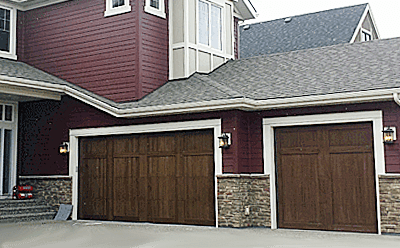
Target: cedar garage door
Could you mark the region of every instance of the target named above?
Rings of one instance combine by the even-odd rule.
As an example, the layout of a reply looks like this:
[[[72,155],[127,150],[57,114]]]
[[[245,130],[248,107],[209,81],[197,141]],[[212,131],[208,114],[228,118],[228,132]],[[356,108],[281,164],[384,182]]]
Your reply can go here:
[[[353,124],[277,128],[275,132],[276,144],[278,215],[278,227],[287,228],[325,230],[336,230],[377,233],[377,222],[374,160],[373,156],[372,123],[355,123]]]
[[[194,224],[205,225],[215,225],[215,204],[213,138],[213,130],[178,132],[90,138],[80,138],[79,195],[79,219],[137,221],[164,223]]]

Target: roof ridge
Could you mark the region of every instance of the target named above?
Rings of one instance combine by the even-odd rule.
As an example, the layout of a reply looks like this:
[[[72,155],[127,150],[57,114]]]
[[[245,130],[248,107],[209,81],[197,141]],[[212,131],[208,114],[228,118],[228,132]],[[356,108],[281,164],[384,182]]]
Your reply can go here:
[[[365,5],[365,8],[368,4],[369,3],[365,3],[363,4],[353,5],[344,7],[340,7],[331,9],[324,10],[308,13],[296,15],[289,16],[278,18],[276,19],[259,22],[246,24],[245,23],[240,25],[241,27],[244,26],[249,26],[253,25],[262,24],[270,22],[278,21],[286,18],[290,18],[299,17],[316,14],[324,12],[326,12],[343,9],[358,7],[364,5]]]

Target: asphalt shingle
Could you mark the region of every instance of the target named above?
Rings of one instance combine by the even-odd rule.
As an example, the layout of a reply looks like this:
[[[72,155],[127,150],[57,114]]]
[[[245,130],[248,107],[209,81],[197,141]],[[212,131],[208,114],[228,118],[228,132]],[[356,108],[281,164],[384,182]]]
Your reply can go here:
[[[241,26],[240,29],[240,58],[246,58],[260,55],[278,53],[327,46],[344,43],[349,43],[356,29],[367,6],[367,4],[353,6],[290,17],[290,22],[285,22],[285,18],[259,23]],[[245,26],[250,27],[245,29]]]

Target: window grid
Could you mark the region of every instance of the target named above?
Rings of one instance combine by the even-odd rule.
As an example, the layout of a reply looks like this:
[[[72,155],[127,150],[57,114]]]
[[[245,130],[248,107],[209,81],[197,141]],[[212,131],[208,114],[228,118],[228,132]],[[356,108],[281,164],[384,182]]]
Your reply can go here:
[[[157,9],[161,9],[160,8],[159,0],[150,0],[150,6]]]
[[[220,7],[205,1],[199,0],[198,4],[199,12],[199,25],[198,29],[199,33],[199,43],[208,46],[210,46],[215,49],[222,50],[222,8]]]

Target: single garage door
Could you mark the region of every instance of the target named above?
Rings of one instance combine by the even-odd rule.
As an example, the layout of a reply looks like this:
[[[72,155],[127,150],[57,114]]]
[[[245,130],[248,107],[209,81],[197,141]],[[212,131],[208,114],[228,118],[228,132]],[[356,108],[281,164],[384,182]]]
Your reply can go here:
[[[329,125],[298,127],[277,128],[275,132],[276,144],[278,215],[278,227],[283,228],[310,229],[319,230],[336,230],[377,233],[377,225],[375,177],[372,135],[372,123],[358,123],[356,124]]]
[[[178,132],[90,138],[80,138],[79,195],[79,219],[137,221],[160,223],[171,223],[209,225],[215,225],[215,199],[214,177],[213,130]]]

